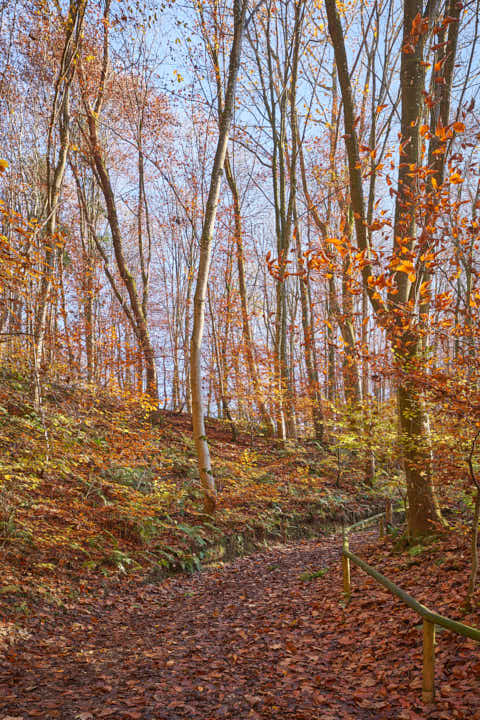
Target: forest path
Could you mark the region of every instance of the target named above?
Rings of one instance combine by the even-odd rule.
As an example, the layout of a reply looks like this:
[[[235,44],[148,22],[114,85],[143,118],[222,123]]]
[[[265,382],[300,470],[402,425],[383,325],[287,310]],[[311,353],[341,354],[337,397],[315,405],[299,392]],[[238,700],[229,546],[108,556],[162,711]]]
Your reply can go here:
[[[274,548],[195,575],[173,577],[158,585],[107,584],[103,590],[93,588],[54,615],[44,612],[30,622],[30,637],[20,641],[0,664],[0,718],[83,720],[106,718],[133,720],[288,720],[406,719],[456,717],[448,714],[424,714],[418,701],[421,654],[420,633],[405,619],[401,607],[382,622],[380,610],[396,602],[364,576],[355,575],[356,593],[347,611],[343,606],[339,567],[340,539],[338,535]],[[407,633],[408,666],[392,639],[399,630]],[[352,546],[359,551],[375,536],[366,531],[352,537]],[[327,569],[323,576],[309,581],[303,573]]]

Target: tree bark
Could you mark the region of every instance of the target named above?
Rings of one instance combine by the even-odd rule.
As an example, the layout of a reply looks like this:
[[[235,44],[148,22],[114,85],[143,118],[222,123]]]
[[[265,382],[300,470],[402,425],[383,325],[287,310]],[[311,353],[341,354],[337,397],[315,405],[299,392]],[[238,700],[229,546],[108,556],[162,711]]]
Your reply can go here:
[[[158,387],[155,355],[145,314],[146,290],[144,286],[144,303],[139,295],[135,279],[126,261],[114,193],[109,173],[104,158],[98,132],[99,115],[102,107],[109,62],[109,13],[111,0],[107,0],[105,6],[104,21],[104,51],[101,78],[94,107],[93,109],[84,93],[83,99],[87,114],[88,135],[93,168],[104,198],[114,251],[116,263],[122,282],[127,292],[131,313],[126,314],[131,323],[143,355],[145,367],[147,392],[153,399],[158,399]],[[120,305],[125,309],[124,303]]]
[[[265,405],[261,390],[257,367],[255,361],[248,309],[245,273],[245,261],[244,256],[242,222],[239,192],[227,150],[225,161],[225,173],[232,197],[234,217],[234,232],[235,236],[238,282],[241,310],[243,347],[247,368],[253,388],[258,411],[269,435],[274,434],[274,425]]]
[[[333,45],[344,107],[345,143],[348,158],[351,201],[355,218],[356,238],[359,249],[364,252],[366,262],[362,270],[363,284],[378,319],[386,328],[397,362],[401,376],[397,389],[400,420],[400,438],[405,468],[409,507],[408,521],[411,538],[429,534],[434,524],[442,520],[433,484],[431,448],[424,405],[419,390],[407,379],[418,350],[418,337],[412,328],[413,318],[407,306],[411,284],[407,273],[397,271],[394,276],[394,292],[389,294],[387,308],[369,280],[373,274],[370,261],[370,248],[363,195],[361,166],[355,122],[354,105],[342,27],[335,0],[326,0],[326,5],[329,30]],[[417,167],[419,160],[419,124],[423,100],[422,93],[424,86],[423,49],[423,33],[412,35],[415,21],[423,16],[422,0],[405,0],[404,5],[402,53],[400,74],[402,105],[401,125],[402,145],[398,176],[398,188],[395,212],[393,256],[412,249],[415,239],[416,174],[411,169]],[[399,241],[409,238],[407,247]]]
[[[45,233],[46,237],[43,266],[34,324],[34,374],[38,379],[43,353],[47,324],[48,302],[53,280],[55,260],[55,235],[57,223],[58,204],[63,184],[69,149],[70,137],[70,92],[75,70],[75,62],[81,37],[86,4],[86,0],[70,0],[69,9],[65,22],[65,40],[55,86],[47,140],[47,189]],[[59,150],[53,169],[50,156],[57,115],[59,115]],[[35,391],[35,405],[39,406],[40,398]],[[40,385],[35,382],[35,389]]]
[[[300,275],[303,269],[302,260],[302,247],[301,243],[300,230],[296,208],[294,208],[295,235],[297,256],[297,266],[299,274],[300,296],[303,335],[304,341],[304,356],[307,375],[307,391],[310,402],[313,426],[315,439],[319,442],[323,442],[324,436],[324,422],[322,401],[318,384],[318,379],[315,369],[315,359],[313,353],[313,346],[315,341],[313,324],[311,321],[311,315],[308,297],[308,276],[305,278]]]
[[[204,495],[204,504],[206,513],[212,513],[216,506],[216,487],[211,465],[209,449],[205,428],[202,392],[201,352],[205,318],[205,306],[212,247],[212,238],[216,216],[223,170],[234,106],[236,84],[240,63],[242,43],[248,0],[234,0],[233,16],[234,24],[234,32],[229,61],[227,85],[223,110],[219,119],[219,132],[216,151],[213,164],[200,242],[200,255],[193,306],[193,325],[190,348],[190,376],[192,400],[192,418],[194,438],[197,452],[199,473]]]

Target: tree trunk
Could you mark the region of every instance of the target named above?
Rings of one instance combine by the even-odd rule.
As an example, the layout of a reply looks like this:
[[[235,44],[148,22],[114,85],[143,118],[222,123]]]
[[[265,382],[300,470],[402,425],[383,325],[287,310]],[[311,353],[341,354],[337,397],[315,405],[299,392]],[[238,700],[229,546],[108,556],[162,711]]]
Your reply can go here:
[[[352,412],[351,424],[356,425],[356,417],[362,397],[361,380],[357,355],[356,338],[354,323],[354,315],[353,298],[350,286],[349,273],[350,263],[349,252],[343,260],[342,275],[342,312],[338,314],[337,320],[341,331],[344,343],[343,354],[343,372],[345,399]],[[349,207],[345,221],[345,229],[349,241],[353,230],[352,225],[353,215]]]
[[[224,362],[221,362],[221,354],[219,350],[219,345],[217,335],[213,310],[211,300],[210,288],[207,285],[207,292],[212,338],[213,352],[217,368],[218,382],[218,392],[222,410],[222,416],[228,420],[231,428],[233,441],[235,442],[237,438],[236,428],[231,414],[226,393],[226,375],[224,366]]]
[[[105,202],[116,262],[120,276],[127,291],[134,322],[133,328],[144,358],[146,377],[147,392],[153,398],[158,399],[157,374],[154,350],[152,345],[146,318],[143,312],[142,305],[138,292],[136,281],[127,265],[124,253],[122,239],[114,194],[109,174],[102,156],[99,142],[97,125],[99,117],[91,111],[87,117],[91,151],[96,172],[104,198]]]
[[[68,13],[64,23],[65,27],[65,39],[55,86],[47,140],[47,190],[45,234],[46,238],[42,273],[34,326],[34,374],[38,377],[42,359],[47,323],[48,304],[54,272],[55,258],[55,241],[54,236],[56,231],[58,204],[63,184],[70,142],[70,90],[75,71],[75,60],[81,36],[86,5],[86,0],[70,0]],[[58,115],[59,119],[59,151],[52,170],[50,154],[53,144],[53,135]],[[35,405],[39,405],[40,399],[35,392]]]
[[[241,310],[243,348],[248,371],[254,392],[255,401],[261,418],[270,436],[275,432],[273,422],[266,408],[261,391],[257,367],[255,362],[248,310],[243,242],[242,221],[239,195],[236,181],[227,152],[225,163],[225,171],[228,184],[232,195],[234,216],[234,225],[238,279]]]
[[[319,442],[323,442],[324,434],[324,423],[322,402],[318,385],[318,380],[315,371],[315,363],[313,354],[314,332],[308,300],[308,292],[307,288],[308,278],[299,277],[302,324],[304,343],[304,351],[305,365],[307,373],[307,391],[310,402],[315,439]],[[298,273],[302,272],[302,251],[298,216],[295,208],[294,213]]]
[[[477,486],[476,490],[474,514],[472,529],[471,549],[472,553],[471,570],[469,581],[468,596],[468,602],[471,606],[476,586],[478,570],[478,542],[480,513],[480,490]]]
[[[109,19],[111,0],[106,0],[104,12],[103,31],[103,54],[101,74],[94,107],[92,107],[85,93],[85,80],[81,66],[79,68],[82,84],[83,100],[87,117],[87,125],[92,167],[104,198],[117,268],[128,297],[130,305],[129,309],[116,287],[114,279],[107,267],[108,263],[100,244],[96,242],[97,248],[102,255],[107,276],[114,292],[132,327],[143,355],[146,374],[146,388],[149,395],[156,400],[158,399],[158,389],[157,374],[154,350],[151,342],[145,309],[148,286],[144,284],[143,299],[140,298],[135,279],[126,261],[114,193],[108,169],[106,165],[98,131],[100,114],[102,108],[109,65]]]
[[[205,309],[212,245],[212,238],[215,222],[222,176],[234,106],[236,84],[240,62],[242,41],[248,0],[234,0],[234,34],[230,53],[227,85],[223,110],[219,122],[219,133],[211,177],[200,243],[200,254],[193,308],[194,313],[190,352],[190,375],[192,399],[192,416],[193,430],[197,453],[199,473],[204,493],[204,505],[207,513],[212,513],[216,506],[216,488],[211,466],[209,448],[206,435],[202,394],[201,352],[205,318]]]
[[[407,488],[409,510],[408,515],[409,534],[410,538],[414,538],[431,534],[439,520],[440,512],[433,484],[432,471],[432,451],[428,426],[428,422],[423,399],[420,392],[408,379],[408,366],[405,367],[405,378],[400,381],[397,390],[399,413],[400,438]]]
[[[442,519],[433,486],[431,450],[424,405],[417,389],[405,378],[418,348],[418,338],[413,330],[404,332],[403,325],[409,326],[414,322],[408,305],[411,283],[407,273],[396,271],[394,278],[394,292],[389,295],[387,308],[369,280],[373,276],[363,194],[361,166],[356,128],[355,111],[343,32],[335,0],[326,0],[329,31],[333,44],[344,109],[345,143],[348,158],[350,191],[355,220],[357,247],[364,252],[366,262],[362,270],[363,284],[378,319],[386,328],[402,377],[397,388],[400,420],[401,442],[405,468],[409,506],[408,523],[411,537],[426,535],[432,531],[432,525]],[[415,238],[415,204],[418,193],[416,189],[416,175],[411,170],[419,163],[419,124],[423,99],[422,93],[424,82],[423,53],[424,35],[411,36],[415,18],[422,18],[423,10],[421,0],[404,0],[403,34],[400,78],[402,103],[401,129],[402,133],[402,154],[399,165],[398,182],[394,232],[394,256],[400,257],[400,251],[412,251]],[[398,242],[409,237],[409,245]]]
[[[415,320],[408,305],[413,287],[409,275],[398,270],[395,274],[395,293],[390,293],[388,301],[390,317],[387,328],[390,332],[390,340],[400,365],[401,379],[397,390],[399,406],[402,449],[403,453],[409,505],[408,521],[410,537],[414,538],[431,533],[435,523],[441,522],[441,515],[434,489],[433,478],[432,455],[426,411],[420,393],[408,379],[408,373],[412,371],[411,363],[418,358],[420,340],[414,328],[404,331],[405,325],[412,327]],[[418,167],[420,160],[420,138],[419,127],[423,103],[424,78],[425,74],[423,64],[424,35],[412,37],[412,30],[415,18],[422,16],[423,9],[421,0],[406,0],[404,5],[403,46],[401,61],[401,88],[402,110],[401,118],[402,150],[398,172],[398,188],[395,214],[393,254],[397,258],[407,251],[412,252],[416,236],[416,223],[415,219],[418,194],[418,178],[410,169]],[[412,45],[413,52],[404,51]]]

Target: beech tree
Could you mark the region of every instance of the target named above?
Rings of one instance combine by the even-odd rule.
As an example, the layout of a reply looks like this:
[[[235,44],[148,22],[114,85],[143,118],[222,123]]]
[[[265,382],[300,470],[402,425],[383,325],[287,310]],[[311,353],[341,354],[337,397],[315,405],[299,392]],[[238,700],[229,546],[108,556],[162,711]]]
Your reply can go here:
[[[116,265],[123,285],[127,293],[128,302],[121,300],[121,305],[135,334],[143,355],[145,366],[147,391],[152,398],[157,398],[158,393],[155,354],[151,339],[147,316],[149,275],[149,258],[144,253],[142,235],[142,208],[145,202],[144,181],[144,163],[141,145],[142,121],[140,117],[138,154],[139,170],[139,237],[141,281],[143,298],[139,293],[136,277],[126,258],[115,195],[100,135],[100,122],[109,74],[110,22],[111,0],[105,0],[103,19],[103,53],[98,84],[92,101],[89,96],[85,71],[82,65],[79,66],[82,98],[87,118],[87,132],[92,168],[104,198],[114,251]],[[121,294],[115,283],[113,276],[110,272],[107,276],[117,297],[121,298]],[[97,243],[98,252],[103,253],[101,246]],[[149,234],[149,226],[147,220],[147,229]],[[152,238],[148,238],[149,246]]]
[[[200,241],[200,254],[193,305],[194,316],[190,350],[190,376],[191,382],[193,431],[197,452],[200,477],[204,491],[206,512],[213,512],[216,502],[216,491],[206,434],[201,384],[202,379],[201,366],[201,352],[205,315],[205,307],[211,258],[212,238],[217,210],[221,182],[234,106],[236,86],[241,57],[242,44],[247,12],[248,0],[234,0],[232,12],[233,26],[233,37],[230,51],[225,96],[220,114],[217,147],[213,164]]]
[[[364,286],[376,315],[386,330],[398,365],[399,379],[397,388],[400,424],[400,435],[409,502],[409,529],[412,536],[427,535],[441,518],[433,481],[432,452],[426,410],[422,394],[409,378],[421,350],[421,334],[418,327],[418,317],[422,283],[427,282],[424,267],[413,264],[417,251],[419,179],[421,174],[421,126],[424,110],[425,80],[425,50],[426,38],[432,31],[434,12],[430,5],[424,10],[422,3],[415,0],[405,2],[403,16],[403,34],[400,78],[401,100],[401,140],[393,233],[392,260],[390,264],[394,271],[385,304],[378,292],[372,258],[363,192],[362,169],[356,125],[355,110],[341,21],[335,3],[331,0],[326,1],[329,30],[334,50],[344,109],[345,143],[348,158],[350,190],[354,213],[357,245],[364,258],[362,272]],[[448,61],[453,63],[455,55],[455,40],[449,43]],[[448,115],[448,106],[443,99],[443,119]],[[452,83],[450,79],[445,82],[447,97]]]
[[[23,341],[29,342],[28,366],[39,411],[42,382],[86,383],[142,398],[147,406],[192,414],[205,509],[214,510],[216,490],[205,430],[205,415],[215,415],[237,438],[246,431],[278,436],[285,454],[298,444],[318,443],[337,467],[340,484],[344,459],[355,456],[355,477],[375,488],[390,474],[402,494],[407,488],[410,536],[424,535],[442,521],[438,503],[445,501],[439,396],[430,389],[433,375],[442,371],[445,385],[459,366],[475,384],[479,192],[474,82],[479,62],[473,47],[478,39],[478,1],[463,8],[454,0],[431,2],[382,0],[345,6],[333,2],[213,0],[198,5],[146,8],[111,2],[16,3],[1,3],[0,103],[2,225],[0,324],[2,358],[16,367],[25,363]],[[394,406],[399,418],[398,441],[383,447],[394,426]]]
[[[46,156],[46,200],[43,214],[44,218],[45,245],[42,275],[36,307],[34,334],[34,359],[35,372],[37,376],[42,361],[47,320],[48,296],[51,290],[57,253],[56,231],[58,206],[66,169],[70,142],[70,94],[75,72],[86,7],[86,0],[71,0],[65,18],[59,13],[58,20],[64,29],[64,42],[55,83],[48,129]],[[54,140],[56,130],[59,134],[58,149]],[[40,398],[36,396],[37,406]],[[38,383],[34,386],[38,389]]]

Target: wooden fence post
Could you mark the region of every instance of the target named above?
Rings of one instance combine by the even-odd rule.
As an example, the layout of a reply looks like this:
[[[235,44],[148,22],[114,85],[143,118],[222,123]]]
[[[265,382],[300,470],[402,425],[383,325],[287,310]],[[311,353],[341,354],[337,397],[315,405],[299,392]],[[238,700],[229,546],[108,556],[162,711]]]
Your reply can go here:
[[[425,619],[423,621],[423,671],[422,698],[424,702],[429,703],[433,702],[435,690],[434,670],[435,652],[435,624]]]
[[[342,551],[342,559],[343,581],[343,587],[344,593],[347,598],[350,598],[351,594],[350,562],[349,558],[345,556]],[[343,551],[349,551],[349,546],[348,537],[344,529],[343,534]]]
[[[383,516],[379,518],[379,537],[382,538],[385,536],[385,520]]]

